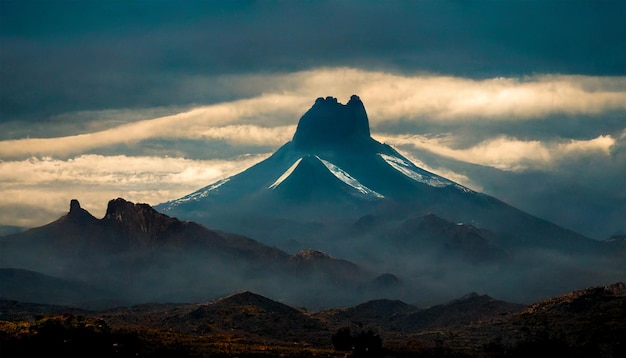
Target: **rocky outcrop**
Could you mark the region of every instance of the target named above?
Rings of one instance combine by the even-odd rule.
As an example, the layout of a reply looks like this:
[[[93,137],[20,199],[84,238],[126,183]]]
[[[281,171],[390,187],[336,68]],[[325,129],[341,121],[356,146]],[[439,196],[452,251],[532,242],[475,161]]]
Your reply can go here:
[[[355,144],[364,144],[371,141],[368,117],[363,104],[358,96],[353,95],[347,104],[340,104],[335,97],[318,98],[313,106],[300,118],[296,132],[293,138],[294,145],[298,148],[303,149],[312,149],[333,147],[338,145]]]
[[[70,209],[68,213],[65,218],[70,221],[77,224],[86,224],[94,222],[98,220],[90,214],[87,210],[83,209],[77,199],[72,199],[70,202]]]

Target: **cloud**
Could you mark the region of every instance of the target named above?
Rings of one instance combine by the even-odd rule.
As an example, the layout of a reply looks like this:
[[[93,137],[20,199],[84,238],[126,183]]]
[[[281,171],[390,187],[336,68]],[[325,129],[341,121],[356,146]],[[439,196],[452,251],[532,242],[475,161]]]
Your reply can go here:
[[[570,0],[567,7],[558,1],[448,2],[444,4],[425,2],[338,2],[330,1],[302,2],[227,2],[193,2],[182,6],[174,1],[157,2],[148,7],[114,2],[65,2],[50,4],[38,1],[1,2],[3,17],[0,30],[0,78],[4,79],[0,91],[0,121],[17,118],[42,119],[55,114],[82,110],[116,108],[144,108],[152,106],[186,106],[232,100],[219,83],[205,82],[201,92],[187,83],[188,78],[209,77],[225,74],[296,71],[324,66],[354,66],[371,69],[389,69],[406,74],[425,71],[477,78],[550,73],[601,75],[624,75],[625,39],[623,28],[623,3],[619,1],[590,2]]]
[[[266,145],[275,146],[279,146],[291,140],[296,128],[296,125],[267,128],[250,125],[232,125],[223,127],[212,127],[197,133],[202,139],[221,139],[235,144],[244,145],[257,145],[262,146]]]
[[[49,157],[39,158],[32,157],[26,160],[0,162],[0,224],[30,226],[39,225],[58,218],[69,205],[69,200],[76,198],[81,202],[82,206],[96,216],[103,216],[108,200],[118,197],[123,197],[131,201],[148,203],[153,205],[187,194],[208,184],[241,171],[267,157],[267,153],[261,155],[243,156],[226,160],[192,160],[181,158],[140,157],[89,155],[83,155],[65,160],[61,160]],[[32,215],[24,215],[30,208]]]
[[[587,141],[579,140],[571,140],[565,143],[561,143],[557,145],[557,150],[567,155],[571,154],[580,153],[584,153],[595,152],[604,154],[608,156],[611,152],[611,148],[616,144],[616,140],[609,136],[601,136]]]
[[[347,98],[356,93],[363,99],[371,118],[379,121],[418,118],[422,121],[439,120],[467,121],[477,118],[499,120],[542,119],[552,114],[593,115],[608,111],[626,109],[626,77],[607,77],[564,75],[540,75],[506,78],[502,77],[481,79],[435,75],[426,73],[410,75],[345,67],[329,67],[291,73],[251,76],[252,78],[238,76],[236,81],[249,87],[259,86],[259,91],[289,93],[297,97],[314,97],[330,95],[340,98]]]
[[[557,167],[558,162],[565,161],[573,157],[588,156],[606,157],[610,156],[612,147],[616,144],[616,140],[610,136],[601,136],[588,140],[570,140],[562,142],[544,142],[537,140],[527,141],[509,137],[499,137],[486,140],[468,148],[457,149],[448,145],[446,138],[431,138],[423,136],[394,136],[376,135],[377,138],[392,145],[408,145],[418,149],[424,149],[436,154],[461,161],[505,170],[520,171],[531,169],[549,171]]]
[[[308,71],[262,76],[236,76],[240,87],[258,86],[258,92],[267,91],[256,96],[195,108],[185,112],[149,119],[142,119],[128,123],[129,119],[120,117],[121,124],[108,129],[56,138],[32,138],[0,141],[0,158],[12,158],[36,155],[67,155],[84,153],[94,149],[122,143],[136,143],[153,138],[218,139],[237,144],[276,146],[289,139],[297,120],[318,96],[332,95],[347,99],[351,94],[358,93],[364,101],[374,128],[382,123],[403,121],[413,123],[413,131],[419,130],[419,126],[429,122],[453,122],[466,123],[540,121],[557,114],[594,116],[606,112],[626,110],[626,77],[562,76],[558,75],[478,80],[446,76],[424,75],[408,76],[349,68],[322,68]],[[517,143],[517,148],[508,147],[515,152],[520,149],[532,151],[532,143]],[[510,140],[500,144],[514,145]],[[119,117],[128,112],[120,111]]]
[[[608,77],[561,75],[538,75],[521,77],[478,79],[424,73],[404,74],[344,67],[328,67],[295,72],[187,77],[188,92],[216,91],[208,82],[224,89],[228,98],[211,104],[188,108],[156,107],[83,111],[57,114],[55,121],[32,128],[29,123],[12,122],[0,143],[0,224],[40,225],[63,214],[69,200],[76,196],[87,209],[101,215],[108,200],[120,196],[135,201],[155,204],[181,196],[254,163],[263,157],[239,157],[245,153],[268,153],[292,138],[298,118],[314,103],[316,97],[331,95],[345,103],[352,94],[358,94],[365,103],[374,137],[398,147],[420,166],[478,191],[486,190],[498,197],[511,198],[533,213],[541,213],[543,195],[517,195],[520,180],[504,180],[499,184],[488,175],[426,159],[420,154],[426,152],[458,161],[501,170],[517,175],[543,173],[549,183],[569,183],[590,193],[588,203],[608,217],[616,217],[615,211],[597,203],[601,201],[620,207],[624,190],[619,172],[626,166],[624,152],[626,97],[626,77]],[[563,189],[554,195],[554,202],[560,194],[572,196],[572,192]],[[616,231],[621,222],[612,219],[611,230]],[[565,219],[575,223],[579,219],[573,214]],[[536,188],[550,189],[549,185],[534,184]],[[598,228],[606,221],[596,218]]]
[[[557,113],[572,115],[582,115],[597,114],[605,111],[626,109],[626,85],[623,78],[619,79],[612,78],[596,79],[568,76],[538,76],[521,79],[498,78],[485,80],[471,80],[459,78],[438,77],[385,79],[380,85],[373,88],[372,93],[384,93],[393,105],[380,107],[377,114],[382,118],[388,119],[412,117],[416,114],[432,120],[466,120],[476,118],[503,120],[538,119]],[[597,90],[590,90],[584,86],[588,81],[597,81],[606,86]],[[620,80],[623,86],[619,91],[607,90],[605,87],[611,87]]]
[[[623,214],[626,210],[626,183],[623,179],[626,174],[626,144],[625,138],[601,136],[587,140],[565,140],[561,139],[535,140],[530,144],[524,144],[525,141],[509,137],[496,137],[502,142],[508,140],[527,148],[536,148],[548,156],[549,161],[531,162],[522,156],[510,162],[497,161],[504,169],[494,167],[480,155],[474,160],[467,161],[468,153],[456,153],[473,147],[456,147],[457,140],[448,136],[424,137],[392,135],[375,137],[393,145],[417,163],[422,162],[433,172],[451,177],[446,171],[461,175],[460,179],[454,180],[473,189],[495,197],[519,209],[601,241],[615,234],[625,233],[626,222]],[[510,145],[494,142],[492,149],[497,151]],[[438,154],[451,152],[459,158]],[[424,145],[415,145],[418,141]]]
[[[198,108],[182,113],[152,119],[123,124],[106,130],[57,138],[31,138],[0,141],[0,158],[12,158],[37,155],[67,155],[87,152],[95,149],[122,143],[135,143],[154,138],[211,139],[221,139],[238,144],[273,144],[278,145],[277,140],[288,140],[292,134],[288,133],[295,128],[290,126],[269,128],[260,125],[250,124],[233,126],[228,124],[235,122],[261,123],[266,115],[297,117],[295,113],[301,100],[288,95],[269,95],[250,99],[240,100]]]

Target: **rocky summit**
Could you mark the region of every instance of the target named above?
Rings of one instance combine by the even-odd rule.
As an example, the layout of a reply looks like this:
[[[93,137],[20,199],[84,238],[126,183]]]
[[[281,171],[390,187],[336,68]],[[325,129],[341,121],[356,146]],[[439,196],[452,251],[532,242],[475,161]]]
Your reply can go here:
[[[562,292],[563,287],[572,289],[621,279],[621,257],[609,244],[595,241],[524,212],[486,194],[478,192],[418,166],[397,150],[371,137],[367,112],[360,98],[354,94],[345,105],[333,97],[318,98],[299,120],[293,139],[276,150],[271,156],[238,174],[208,185],[186,196],[158,205],[156,209],[170,216],[197,222],[212,228],[242,234],[291,253],[311,248],[329,253],[334,257],[346,258],[375,272],[387,272],[397,276],[401,283],[388,288],[413,297],[422,297],[426,291],[436,300],[453,292],[457,294],[474,290],[492,293],[506,299],[528,301]],[[597,269],[580,275],[572,275],[570,270],[583,260],[598,261]],[[513,290],[519,282],[533,282],[533,288],[518,293]],[[378,284],[365,284],[363,291],[374,292]],[[610,265],[599,264],[609,259]]]
[[[352,95],[347,104],[341,104],[335,97],[318,98],[313,106],[301,118],[293,138],[293,142],[296,148],[301,149],[327,148],[335,146],[353,146],[365,145],[371,142],[368,116],[363,103],[357,95]]]

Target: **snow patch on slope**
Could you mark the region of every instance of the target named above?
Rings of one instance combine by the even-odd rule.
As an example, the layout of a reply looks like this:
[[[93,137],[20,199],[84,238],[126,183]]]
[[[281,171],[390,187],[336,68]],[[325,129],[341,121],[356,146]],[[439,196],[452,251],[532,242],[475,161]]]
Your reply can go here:
[[[397,157],[379,153],[378,155],[388,163],[392,167],[406,176],[416,181],[435,187],[443,187],[455,184],[454,183],[443,178],[426,173],[422,174],[415,171],[412,167],[411,163]]]
[[[368,196],[378,198],[384,198],[384,196],[375,191],[370,189],[361,183],[346,172],[337,166],[330,162],[320,158],[317,155],[316,158],[320,160],[333,175],[343,182],[350,186],[354,188],[362,194]]]
[[[435,187],[442,187],[453,186],[457,189],[469,193],[474,193],[474,191],[466,187],[453,182],[437,175],[428,172],[416,167],[410,162],[401,158],[380,153],[377,154],[388,163],[392,167],[406,176],[418,182],[426,184]]]
[[[292,174],[292,172],[296,169],[300,162],[301,162],[302,158],[299,158],[299,159],[295,161],[293,165],[288,168],[275,182],[268,187],[268,189],[274,189],[279,185]]]
[[[220,187],[229,181],[230,181],[230,178],[225,178],[214,183],[202,189],[171,202],[168,206],[167,209],[171,208],[186,202],[194,201],[198,201],[203,198],[207,197],[211,192],[216,191]]]

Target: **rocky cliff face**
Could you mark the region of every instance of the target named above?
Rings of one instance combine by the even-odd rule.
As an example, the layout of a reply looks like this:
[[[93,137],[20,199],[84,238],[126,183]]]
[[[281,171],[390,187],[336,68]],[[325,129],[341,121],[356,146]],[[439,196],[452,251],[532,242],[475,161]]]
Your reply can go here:
[[[296,148],[303,149],[320,149],[331,148],[335,146],[342,146],[360,144],[362,145],[371,142],[368,117],[364,105],[358,96],[353,95],[346,105],[339,103],[335,97],[318,98],[315,103],[301,118],[293,138],[293,142]]]
[[[19,278],[11,278],[11,286],[4,285],[5,290],[0,290],[5,297],[14,297],[26,300],[31,296],[39,302],[68,303],[80,301],[83,290],[76,289],[74,294],[64,280],[83,282],[95,288],[114,293],[111,297],[129,302],[163,300],[195,300],[203,298],[209,292],[225,292],[247,287],[253,287],[260,290],[274,290],[279,286],[283,296],[310,299],[300,291],[316,290],[330,301],[335,301],[336,290],[340,288],[349,294],[368,274],[351,262],[332,258],[320,252],[293,256],[273,247],[267,246],[244,236],[211,230],[193,222],[179,220],[160,213],[147,204],[137,204],[118,198],[109,202],[106,214],[99,220],[82,208],[77,200],[71,200],[69,213],[47,225],[22,233],[0,238],[0,252],[3,265],[59,278],[46,286],[36,282],[38,276],[31,275],[23,290]],[[47,302],[43,293],[49,285],[51,292],[59,292],[59,298]],[[5,271],[12,276],[16,271]],[[354,284],[348,288],[346,282]]]

